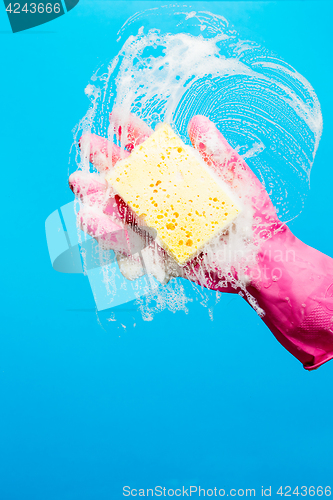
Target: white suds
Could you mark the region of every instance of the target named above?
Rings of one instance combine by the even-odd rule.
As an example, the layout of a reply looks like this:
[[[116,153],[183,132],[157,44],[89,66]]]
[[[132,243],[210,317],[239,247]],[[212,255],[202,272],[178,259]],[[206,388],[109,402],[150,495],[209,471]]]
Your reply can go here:
[[[207,12],[187,12],[185,8],[167,6],[139,13],[128,20],[120,31],[118,40],[124,42],[118,54],[110,63],[103,66],[95,73],[85,91],[91,102],[91,106],[75,131],[76,144],[82,133],[91,132],[114,140],[114,127],[109,122],[109,113],[116,107],[124,111],[124,126],[131,111],[154,129],[158,123],[168,122],[186,144],[190,144],[187,129],[190,119],[197,114],[206,116],[213,121],[234,149],[243,157],[265,187],[282,221],[291,220],[301,212],[309,187],[309,175],[322,131],[322,119],[319,101],[310,83],[292,67],[255,42],[243,40],[224,18]],[[117,258],[120,270],[128,280],[134,280],[147,271],[163,284],[158,291],[137,299],[137,306],[147,322],[158,312],[164,310],[187,312],[187,298],[181,280],[172,278],[184,276],[209,287],[211,272],[220,287],[239,289],[260,315],[264,313],[245,289],[248,282],[246,268],[249,262],[254,262],[258,246],[252,230],[254,215],[247,201],[251,199],[253,186],[245,185],[236,193],[247,207],[225,233],[212,241],[193,268],[184,272],[153,241],[140,253],[127,257],[118,253]],[[111,295],[118,293],[114,277],[106,265],[103,278]],[[85,154],[80,155],[77,147],[75,159],[80,169],[89,172],[91,168]],[[213,318],[213,307],[205,296],[205,290],[200,287],[201,303],[208,306],[209,317]],[[99,211],[105,200],[92,200]]]

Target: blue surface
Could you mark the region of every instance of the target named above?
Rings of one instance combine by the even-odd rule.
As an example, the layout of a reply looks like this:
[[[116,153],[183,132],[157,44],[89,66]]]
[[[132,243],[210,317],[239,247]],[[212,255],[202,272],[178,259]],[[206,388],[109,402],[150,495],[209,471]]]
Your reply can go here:
[[[48,216],[45,223],[45,230],[48,249],[53,269],[62,273],[83,273],[87,275],[94,298],[97,310],[100,311],[112,308],[135,300],[157,290],[161,285],[152,275],[140,277],[133,281],[125,279],[121,273],[114,252],[110,250],[100,253],[98,242],[82,231],[78,231],[76,217],[77,210],[75,206],[76,202],[71,201]],[[112,284],[107,283],[112,276]]]
[[[72,140],[71,130],[88,108],[83,90],[95,67],[118,51],[114,34],[131,13],[153,4],[148,2],[103,2],[81,0],[75,10],[42,27],[12,35],[4,9],[0,9],[0,31],[2,79],[2,202],[4,210],[1,282],[2,324],[0,342],[1,411],[0,416],[0,498],[6,500],[101,500],[122,498],[122,486],[140,487],[197,485],[205,488],[256,488],[259,497],[261,486],[321,486],[332,485],[333,405],[332,395],[333,362],[310,374],[280,345],[256,315],[239,297],[223,296],[210,322],[206,308],[189,303],[189,314],[163,312],[150,322],[144,322],[131,303],[117,309],[117,322],[106,323],[106,316],[97,316],[88,280],[82,275],[63,275],[52,270],[45,239],[44,222],[51,212],[73,199],[67,184],[68,153]],[[331,49],[331,23],[333,11],[332,2],[229,2],[200,3],[199,8],[225,15],[245,37],[259,41],[278,53],[312,83],[322,105],[324,131],[311,176],[311,190],[303,213],[290,225],[295,234],[305,242],[332,256],[332,159],[333,111]],[[136,326],[121,327],[121,318],[132,319]]]

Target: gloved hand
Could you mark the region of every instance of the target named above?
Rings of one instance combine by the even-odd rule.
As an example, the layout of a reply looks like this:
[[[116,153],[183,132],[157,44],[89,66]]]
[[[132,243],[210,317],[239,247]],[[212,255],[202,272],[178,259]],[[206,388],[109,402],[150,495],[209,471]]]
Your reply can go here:
[[[224,274],[226,270],[217,257],[210,258],[208,268],[200,256],[182,269],[183,277],[214,290],[231,293],[239,293],[259,314],[280,343],[303,364],[305,369],[315,369],[333,357],[333,259],[299,241],[278,218],[266,190],[242,158],[231,147],[212,122],[202,116],[196,116],[190,121],[188,132],[193,145],[207,163],[231,188],[243,203],[245,210],[252,211],[252,239],[256,249],[255,262],[240,262],[240,267],[232,266],[227,281]],[[69,183],[72,191],[83,199],[85,207],[78,215],[80,227],[102,243],[125,254],[131,254],[131,247],[117,236],[123,227],[130,231],[132,220],[124,215],[122,200],[108,191],[104,175],[120,158],[126,157],[133,148],[145,140],[153,132],[149,127],[132,114],[126,122],[126,127],[122,126],[122,118],[120,112],[113,112],[110,117],[117,135],[125,146],[125,150],[96,135],[84,134],[80,142],[81,152],[89,151],[91,161],[102,175],[77,172],[70,176]],[[240,281],[238,273],[243,275]],[[241,283],[246,283],[245,289]]]

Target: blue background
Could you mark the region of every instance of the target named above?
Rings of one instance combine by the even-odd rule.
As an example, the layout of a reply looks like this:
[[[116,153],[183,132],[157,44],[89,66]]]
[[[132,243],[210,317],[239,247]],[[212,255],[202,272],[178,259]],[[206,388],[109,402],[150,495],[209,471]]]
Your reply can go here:
[[[259,488],[273,485],[273,491],[281,485],[333,486],[332,361],[310,374],[281,346],[241,297],[223,296],[211,323],[206,309],[190,303],[190,314],[162,312],[151,322],[143,322],[131,304],[117,308],[117,320],[104,329],[99,324],[88,280],[84,276],[58,274],[51,268],[44,232],[45,219],[54,210],[73,199],[67,184],[69,151],[73,127],[86,112],[88,101],[83,91],[95,67],[117,53],[116,32],[129,15],[154,4],[150,2],[115,2],[82,0],[74,10],[50,23],[13,36],[4,8],[0,8],[1,107],[2,231],[0,374],[0,500],[101,500],[122,498],[122,487],[145,488],[159,485],[171,488],[190,484],[208,488]],[[333,11],[332,2],[192,2],[193,9],[209,10],[226,16],[245,38],[254,39],[280,55],[311,82],[321,103],[324,120],[324,131],[311,176],[311,190],[303,213],[290,225],[296,236],[332,257],[332,148],[333,120],[331,27]],[[133,317],[137,327],[128,326],[126,333],[119,323]]]

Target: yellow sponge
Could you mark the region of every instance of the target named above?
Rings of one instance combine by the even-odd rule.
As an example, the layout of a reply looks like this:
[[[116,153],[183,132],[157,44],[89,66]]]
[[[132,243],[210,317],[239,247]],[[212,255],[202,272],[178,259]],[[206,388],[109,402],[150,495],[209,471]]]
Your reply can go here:
[[[140,218],[143,224],[156,230],[158,242],[180,265],[184,265],[200,251],[211,239],[231,222],[240,213],[240,208],[223,187],[196,156],[193,149],[185,145],[168,124],[163,124],[143,143],[134,149],[129,157],[119,162],[107,179],[119,195]]]

